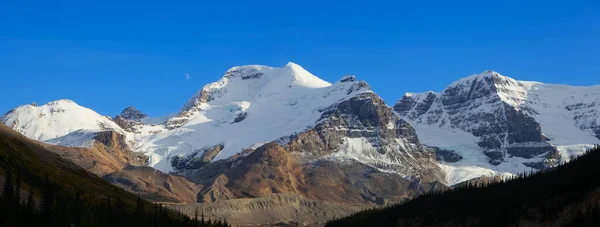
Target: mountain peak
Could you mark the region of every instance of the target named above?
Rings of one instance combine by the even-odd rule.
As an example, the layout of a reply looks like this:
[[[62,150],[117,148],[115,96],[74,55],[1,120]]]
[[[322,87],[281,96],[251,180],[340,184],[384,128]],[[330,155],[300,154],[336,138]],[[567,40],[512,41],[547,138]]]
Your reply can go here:
[[[299,86],[309,88],[319,88],[331,86],[331,83],[325,81],[321,79],[309,72],[305,69],[299,65],[292,62],[290,62],[282,69],[286,69],[287,73],[290,73],[293,79],[293,84]]]
[[[482,89],[489,90],[493,92],[499,92],[508,89],[515,89],[515,88],[523,85],[520,82],[510,77],[504,76],[497,72],[490,70],[485,70],[484,72],[466,77],[456,81],[446,88],[445,91],[457,89],[457,87],[461,87],[465,89],[475,89],[479,90]]]
[[[125,108],[118,116],[128,120],[138,120],[144,118],[149,116],[147,115],[142,112],[138,110],[134,107],[132,106],[128,106],[130,107]]]
[[[68,99],[61,99],[53,101],[47,103],[47,105],[52,105],[50,106],[54,105],[69,104],[75,104],[77,105],[77,103],[76,103],[72,100]]]
[[[256,98],[264,95],[289,92],[295,89],[311,89],[322,88],[331,86],[331,83],[325,81],[312,74],[299,65],[289,61],[284,67],[278,68],[261,65],[253,65],[235,66],[226,71],[223,77],[216,82],[206,85],[191,98],[183,107],[182,112],[187,111],[196,107],[203,103],[211,102],[224,97],[228,100]]]
[[[427,92],[419,93],[408,92],[403,95],[403,97],[416,97],[426,95],[434,95],[438,93],[431,91],[425,91]]]
[[[492,82],[499,80],[514,80],[514,79],[504,76],[497,72],[492,70],[486,70],[478,74],[474,74],[470,76],[466,77],[465,77],[454,82],[453,84],[470,83],[474,81],[482,81],[480,80]]]
[[[484,71],[478,75],[482,76],[497,76],[501,75],[497,72],[492,70],[486,70]]]
[[[64,99],[60,99],[40,106],[36,106],[29,104],[18,107],[10,111],[0,118],[1,122],[32,139],[44,141],[64,136],[72,132],[80,129],[101,130],[110,130],[121,131],[120,127],[108,118],[103,116],[88,108],[79,105],[72,100]]]
[[[287,67],[291,67],[289,68],[294,67],[301,67],[301,66],[295,63],[290,61],[291,62],[289,62],[284,66]]]

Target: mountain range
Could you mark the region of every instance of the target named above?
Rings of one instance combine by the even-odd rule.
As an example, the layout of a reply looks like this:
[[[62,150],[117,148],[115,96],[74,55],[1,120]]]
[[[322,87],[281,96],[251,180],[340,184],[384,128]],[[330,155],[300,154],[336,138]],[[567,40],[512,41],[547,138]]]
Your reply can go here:
[[[427,192],[446,189],[461,182],[493,177],[505,177],[529,171],[551,168],[582,154],[595,144],[600,144],[600,86],[583,87],[519,81],[492,71],[487,71],[458,80],[440,92],[405,93],[394,106],[388,106],[366,83],[353,76],[346,76],[334,83],[325,82],[293,62],[281,68],[253,65],[232,67],[220,80],[205,86],[188,100],[177,113],[162,117],[150,117],[131,106],[115,117],[103,116],[70,100],[58,100],[39,106],[33,104],[17,107],[0,118],[2,123],[29,138],[46,143],[50,150],[116,185],[156,201],[179,203],[192,212],[191,206],[198,207],[212,215],[226,217],[233,223],[272,223],[298,221],[298,215],[309,223],[323,222],[333,217],[351,213],[365,207],[385,205],[406,200]],[[258,209],[272,216],[268,219],[255,219],[247,214]],[[324,212],[305,212],[318,209]]]

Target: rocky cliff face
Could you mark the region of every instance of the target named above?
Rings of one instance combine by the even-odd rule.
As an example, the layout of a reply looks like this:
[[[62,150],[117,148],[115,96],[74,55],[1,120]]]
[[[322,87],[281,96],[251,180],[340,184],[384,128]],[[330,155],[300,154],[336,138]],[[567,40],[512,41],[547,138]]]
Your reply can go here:
[[[123,110],[118,116],[128,120],[139,120],[143,118],[147,117],[149,116],[145,114],[135,108],[136,107],[130,106]]]
[[[179,167],[182,160],[190,160],[183,163],[197,163],[197,169],[179,168],[186,177],[194,182],[205,186],[199,196],[203,202],[215,202],[228,199],[249,198],[260,198],[276,193],[300,195],[305,198],[343,203],[380,205],[401,201],[426,192],[446,188],[440,182],[444,177],[444,173],[436,164],[434,152],[421,145],[413,128],[394,114],[391,108],[385,105],[382,99],[373,93],[363,93],[320,110],[321,116],[315,125],[302,132],[282,137],[275,141],[241,153],[226,160],[211,162],[202,161],[202,156],[192,155],[198,158],[175,159]],[[365,82],[356,84],[360,87],[348,89],[360,89],[368,86]],[[216,150],[218,146],[205,150],[204,155]],[[355,81],[353,77],[343,78],[348,82]]]
[[[118,115],[113,118],[113,121],[117,124],[123,129],[128,132],[140,133],[138,129],[142,124],[141,120],[148,117],[149,116],[131,106],[125,109]]]
[[[529,109],[521,109],[510,104],[522,102],[519,98],[525,95],[521,90],[513,89],[522,86],[518,81],[502,76],[494,72],[485,72],[481,75],[464,79],[452,84],[440,94],[427,93],[416,96],[406,95],[393,107],[400,115],[417,123],[457,129],[468,132],[479,138],[478,145],[485,149],[485,153],[490,159],[490,164],[499,165],[505,159],[507,155],[525,158],[531,158],[545,155],[549,158],[556,156],[557,151],[547,140],[542,133],[540,124],[532,117]]]
[[[53,152],[98,176],[116,185],[129,191],[140,195],[146,199],[153,201],[180,203],[192,203],[196,201],[197,194],[200,190],[198,186],[186,180],[185,178],[163,173],[153,168],[145,166],[148,162],[148,157],[141,153],[132,152],[126,141],[126,136],[114,131],[100,131],[92,133],[83,133],[87,136],[91,136],[91,146],[87,147],[68,147],[49,144],[43,144],[44,147]]]
[[[48,144],[44,145],[50,150],[56,153],[85,169],[99,176],[103,176],[107,174],[117,172],[129,165],[142,166],[147,164],[148,157],[140,153],[133,152],[126,143],[125,136],[113,131],[101,131],[87,134],[85,136],[91,136],[91,144],[87,147],[70,147]]]
[[[318,124],[313,129],[283,139],[290,141],[288,145],[290,151],[309,154],[316,160],[324,158],[337,159],[352,159],[381,170],[394,172],[405,176],[418,177],[426,173],[438,171],[434,161],[435,157],[433,153],[425,148],[420,144],[415,131],[408,123],[394,115],[392,109],[385,105],[382,99],[373,93],[365,93],[339,103],[324,110]]]
[[[487,71],[480,74],[465,78],[453,83],[440,93],[429,92],[420,94],[406,93],[393,108],[400,116],[425,131],[457,131],[466,132],[477,138],[476,144],[487,157],[489,163],[496,166],[522,158],[518,162],[526,166],[539,169],[555,166],[560,160],[562,146],[574,145],[579,141],[585,145],[590,140],[588,135],[577,139],[575,135],[569,136],[556,129],[560,127],[571,129],[578,128],[578,134],[595,133],[598,113],[592,110],[598,98],[598,92],[591,92],[594,88],[564,86],[560,85],[547,85],[539,83],[517,81],[492,71]],[[568,119],[563,124],[558,124],[553,120],[562,115]],[[585,103],[569,104],[578,96]],[[553,94],[549,93],[551,87],[559,88]],[[564,141],[564,137],[572,137],[572,141]]]

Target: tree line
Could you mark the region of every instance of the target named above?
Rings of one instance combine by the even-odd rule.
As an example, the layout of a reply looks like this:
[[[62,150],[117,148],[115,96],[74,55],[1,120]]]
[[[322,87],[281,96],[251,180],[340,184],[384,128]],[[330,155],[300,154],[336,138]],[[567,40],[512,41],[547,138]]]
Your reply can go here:
[[[20,168],[14,173],[4,170],[5,181],[0,196],[0,226],[91,226],[167,226],[198,227],[202,226],[211,227],[230,227],[226,220],[205,220],[204,215],[191,218],[181,213],[169,209],[157,203],[150,203],[138,197],[134,211],[129,211],[126,204],[120,198],[114,199],[108,196],[100,202],[94,202],[84,199],[83,192],[78,192],[74,195],[61,192],[61,188],[45,178],[39,188],[27,182],[23,175],[29,175],[26,169]]]
[[[125,226],[129,227],[134,226],[157,227],[162,226],[185,227],[230,227],[226,220],[205,220],[204,215],[189,217],[179,212],[165,207],[157,203],[151,203],[111,184],[63,159],[48,151],[43,150],[33,151],[41,148],[33,147],[18,140],[8,138],[0,133],[0,180],[4,176],[4,183],[1,188],[0,199],[0,227],[56,227],[68,227]]]
[[[572,161],[550,169],[536,172],[524,173],[514,177],[495,182],[463,183],[450,190],[431,192],[412,200],[382,208],[375,208],[362,211],[341,219],[333,220],[327,223],[326,227],[349,226],[462,226],[546,226],[552,224],[563,226],[600,226],[600,169],[598,165],[600,161],[600,147],[596,146],[585,154]]]

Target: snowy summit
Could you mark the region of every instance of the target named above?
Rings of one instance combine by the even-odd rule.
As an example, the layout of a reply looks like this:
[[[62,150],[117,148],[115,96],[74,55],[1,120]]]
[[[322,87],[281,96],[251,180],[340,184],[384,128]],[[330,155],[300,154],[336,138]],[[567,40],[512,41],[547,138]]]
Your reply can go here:
[[[184,156],[211,146],[224,145],[224,149],[216,156],[215,160],[227,158],[253,145],[271,142],[285,136],[300,132],[313,125],[319,120],[322,110],[334,104],[362,93],[371,91],[363,82],[346,80],[332,84],[317,77],[295,63],[291,62],[281,68],[277,68],[259,65],[235,66],[228,70],[221,79],[205,86],[188,101],[177,115],[160,118],[149,118],[133,108],[125,109],[121,115],[125,118],[137,120],[139,124],[133,124],[131,130],[124,130],[109,119],[89,109],[79,106],[71,101],[59,107],[54,102],[40,107],[26,106],[18,107],[3,117],[2,122],[25,135],[36,140],[58,143],[56,139],[81,129],[100,130],[111,129],[126,135],[132,148],[136,151],[150,155],[150,165],[165,172],[173,171],[170,160],[174,156]],[[81,131],[76,135],[81,138]],[[156,119],[164,119],[157,123]]]

